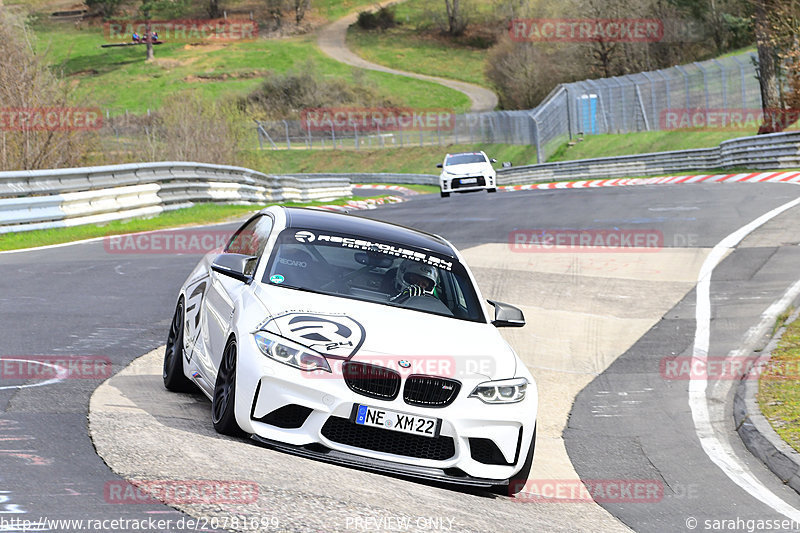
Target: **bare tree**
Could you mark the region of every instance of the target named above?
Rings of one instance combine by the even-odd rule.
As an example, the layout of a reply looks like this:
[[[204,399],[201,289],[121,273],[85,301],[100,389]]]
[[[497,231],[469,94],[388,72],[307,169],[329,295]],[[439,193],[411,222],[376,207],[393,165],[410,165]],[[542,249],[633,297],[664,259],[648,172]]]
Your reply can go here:
[[[457,36],[462,34],[466,28],[467,22],[464,14],[462,8],[461,0],[444,0],[445,2],[447,21],[447,30],[450,35]]]
[[[221,0],[209,0],[207,9],[208,15],[211,19],[219,18],[222,13],[221,5]]]
[[[53,73],[46,61],[47,54],[34,52],[33,37],[21,20],[0,9],[0,55],[3,59],[0,69],[0,170],[35,169],[77,166],[94,146],[96,135],[84,128],[41,128],[25,115],[27,111],[33,115],[48,109],[63,111],[65,117],[74,104],[70,86]]]
[[[778,9],[778,0],[754,0],[754,14],[755,22],[754,26],[758,55],[758,76],[760,87],[764,121],[760,127],[758,133],[771,133],[783,130],[772,118],[775,111],[783,108],[780,91],[779,70],[778,57],[780,42],[771,14]]]
[[[305,16],[306,12],[310,6],[310,0],[292,0],[295,17],[296,24],[300,24]]]

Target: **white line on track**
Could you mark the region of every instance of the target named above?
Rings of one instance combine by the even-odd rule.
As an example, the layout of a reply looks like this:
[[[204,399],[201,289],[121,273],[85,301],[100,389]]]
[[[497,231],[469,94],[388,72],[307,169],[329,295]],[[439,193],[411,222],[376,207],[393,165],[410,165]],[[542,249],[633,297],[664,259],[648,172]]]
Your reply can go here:
[[[731,446],[716,434],[712,425],[709,409],[707,394],[708,379],[692,379],[689,384],[689,403],[697,435],[706,454],[732,481],[765,504],[792,520],[800,522],[800,512],[777,496],[758,480],[737,457]],[[710,322],[711,312],[710,285],[713,271],[729,251],[739,244],[747,235],[785,211],[800,204],[800,197],[770,211],[737,230],[726,237],[715,246],[701,267],[696,290],[696,326],[692,359],[692,367],[698,363],[703,364],[707,362],[710,339]],[[787,305],[792,295],[800,286],[798,281],[782,297],[764,313],[773,312],[780,305]]]
[[[41,382],[28,384],[5,386],[0,386],[0,390],[16,389],[37,387],[44,386],[61,382],[67,377],[69,373],[68,369],[62,367],[57,365],[38,361],[34,361],[27,359],[21,359],[0,357],[0,362],[5,361],[15,361],[25,363],[29,363],[34,362],[38,364],[52,368],[56,371],[56,377]]]

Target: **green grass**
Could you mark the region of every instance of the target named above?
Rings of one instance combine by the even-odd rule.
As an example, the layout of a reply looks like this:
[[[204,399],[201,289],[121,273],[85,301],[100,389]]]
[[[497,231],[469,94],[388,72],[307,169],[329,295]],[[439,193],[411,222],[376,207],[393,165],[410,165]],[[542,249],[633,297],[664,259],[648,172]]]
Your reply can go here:
[[[48,51],[50,63],[76,84],[76,95],[86,103],[119,112],[143,113],[148,109],[158,109],[166,96],[189,89],[199,90],[203,96],[216,100],[226,96],[245,95],[256,88],[267,71],[279,73],[306,68],[310,60],[314,70],[322,76],[349,79],[357,69],[334,61],[320,52],[313,35],[270,40],[260,39],[254,41],[222,43],[194,46],[183,43],[168,43],[155,47],[155,62],[145,63],[145,47],[100,48],[107,42],[101,27],[77,29],[69,25],[41,22],[35,26],[39,49]],[[417,108],[444,107],[464,111],[470,107],[469,99],[461,93],[437,84],[364,70],[361,83],[371,84],[381,93],[390,96],[401,105]],[[199,80],[200,76],[214,77],[213,81]]]
[[[312,7],[319,13],[329,20],[335,20],[353,11],[370,8],[377,3],[373,0],[312,0]]]
[[[670,130],[664,131],[644,132],[621,134],[587,135],[583,140],[571,146],[565,143],[556,150],[547,161],[560,161],[614,156],[687,149],[713,147],[726,140],[751,135],[755,135],[755,131]]]
[[[246,215],[274,204],[252,205],[209,204],[197,204],[192,207],[165,212],[150,218],[137,218],[129,220],[114,221],[101,225],[88,225],[13,233],[0,234],[0,250],[10,250],[58,244],[111,235],[116,235],[184,226],[193,226],[240,219]],[[286,203],[281,205],[305,207],[320,205],[344,205],[350,198],[322,202]]]
[[[394,7],[396,18],[400,25],[386,31],[374,30],[370,31],[362,30],[355,24],[348,29],[347,44],[355,52],[369,61],[401,70],[469,82],[479,85],[491,87],[484,73],[487,49],[470,46],[468,38],[452,40],[440,34],[438,30],[432,28],[430,2],[423,0],[409,0]]]
[[[365,150],[273,150],[251,151],[246,154],[246,166],[267,173],[278,174],[324,172],[379,172],[398,173],[439,174],[436,164],[441,163],[446,152],[454,152],[483,150],[491,157],[496,158],[499,162],[511,161],[515,166],[534,163],[536,159],[535,148],[530,146],[479,144],[472,145],[430,146]]]
[[[765,370],[760,376],[758,397],[759,407],[779,436],[796,450],[800,452],[800,387],[798,387],[798,378],[800,378],[800,319],[790,324],[781,339],[777,348],[773,351],[770,361]]]

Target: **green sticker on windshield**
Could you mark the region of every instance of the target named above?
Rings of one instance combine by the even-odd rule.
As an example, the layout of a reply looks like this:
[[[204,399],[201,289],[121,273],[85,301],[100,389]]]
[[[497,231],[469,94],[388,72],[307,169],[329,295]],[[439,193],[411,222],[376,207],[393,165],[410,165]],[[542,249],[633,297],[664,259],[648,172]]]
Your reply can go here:
[[[285,279],[284,276],[283,276],[279,274],[275,274],[270,277],[270,280],[272,283],[279,284],[283,283]]]

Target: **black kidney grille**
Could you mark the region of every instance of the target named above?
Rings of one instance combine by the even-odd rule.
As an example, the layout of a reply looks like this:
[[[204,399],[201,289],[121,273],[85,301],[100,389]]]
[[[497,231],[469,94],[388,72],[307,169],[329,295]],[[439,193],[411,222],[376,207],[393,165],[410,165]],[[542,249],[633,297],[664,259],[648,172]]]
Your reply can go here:
[[[377,399],[392,400],[397,397],[400,387],[400,374],[393,370],[384,367],[358,362],[349,361],[343,364],[343,377],[348,387],[353,391],[359,394]]]
[[[404,401],[409,404],[426,407],[444,407],[451,404],[457,396],[461,386],[460,382],[450,379],[438,377],[419,375],[411,375],[406,380],[403,395]]]
[[[331,441],[353,447],[401,456],[441,461],[449,459],[455,455],[455,445],[453,439],[447,436],[427,437],[356,424],[348,419],[337,417],[329,417],[321,431],[322,435]]]

